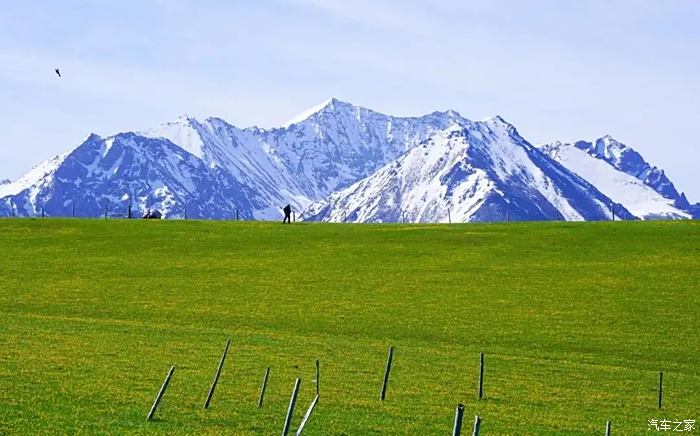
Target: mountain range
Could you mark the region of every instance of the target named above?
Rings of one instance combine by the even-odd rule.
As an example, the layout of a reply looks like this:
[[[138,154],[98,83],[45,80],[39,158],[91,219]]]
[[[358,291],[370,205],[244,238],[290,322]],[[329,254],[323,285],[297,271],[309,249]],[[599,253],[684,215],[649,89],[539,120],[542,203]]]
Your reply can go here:
[[[152,208],[161,211],[166,218],[280,220],[282,205],[291,204],[299,219],[316,221],[381,222],[452,222],[522,220],[609,220],[613,217],[624,219],[680,219],[700,216],[700,204],[691,205],[660,168],[648,164],[637,151],[607,136],[591,142],[557,143],[534,146],[521,136],[515,127],[497,116],[484,121],[472,121],[453,111],[435,112],[419,117],[393,117],[331,98],[275,129],[238,128],[216,117],[198,121],[186,116],[148,131],[119,133],[105,138],[92,134],[73,150],[45,161],[14,182],[0,182],[0,216],[126,216],[130,209],[135,217]]]

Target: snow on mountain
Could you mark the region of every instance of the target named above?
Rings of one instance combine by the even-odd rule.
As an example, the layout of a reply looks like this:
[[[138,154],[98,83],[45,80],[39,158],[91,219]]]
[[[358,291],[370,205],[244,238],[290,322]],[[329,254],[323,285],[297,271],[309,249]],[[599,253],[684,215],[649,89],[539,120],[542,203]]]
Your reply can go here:
[[[254,128],[239,129],[217,118],[210,118],[202,122],[184,117],[158,128],[141,134],[145,136],[166,138],[204,161],[209,167],[232,174],[235,178],[260,196],[260,208],[253,210],[255,218],[274,219],[279,215],[279,208],[289,202],[297,210],[303,210],[311,203],[370,174],[434,132],[445,127],[457,114],[453,112],[437,112],[421,117],[397,118],[352,105],[333,98],[297,117],[281,128],[265,129]]]
[[[242,217],[260,219],[278,219],[282,205],[289,203],[298,211],[315,201],[370,174],[448,123],[456,115],[452,112],[438,112],[421,117],[405,118],[390,117],[331,98],[283,128],[266,129],[252,128],[240,129],[216,118],[209,118],[201,122],[186,116],[146,132],[120,134],[104,139],[93,136],[70,153],[44,163],[13,184],[1,187],[0,204],[12,204],[20,215],[37,215],[43,208],[50,216],[71,214],[75,202],[78,215],[99,216],[105,205],[125,210],[127,198],[139,212],[145,208],[160,208],[169,216],[183,216],[186,208],[190,216],[225,218],[238,214]],[[78,168],[75,157],[84,154],[95,155],[84,171]],[[105,168],[117,153],[109,151],[116,142],[122,163],[113,168]],[[169,155],[189,165],[164,165],[163,159]],[[64,175],[59,181],[55,175],[57,171]],[[222,200],[215,203],[211,195]]]
[[[279,129],[255,130],[265,145],[274,150],[289,172],[295,176],[308,199],[318,200],[369,175],[407,150],[424,140],[434,132],[446,128],[458,115],[454,112],[436,112],[420,117],[393,117],[334,99],[330,100],[297,118],[298,122]]]
[[[580,141],[573,145],[578,148],[585,151],[592,156],[607,162],[617,169],[635,177],[659,193],[664,197],[676,201],[676,206],[680,208],[687,208],[689,204],[683,194],[679,194],[674,185],[668,178],[663,170],[655,166],[651,166],[637,151],[630,147],[617,141],[610,136],[607,135],[591,143]]]
[[[498,117],[482,122],[473,122],[457,116],[452,124],[406,152],[394,162],[388,164],[370,176],[312,206],[304,213],[305,219],[338,222],[342,221],[363,222],[455,222],[507,220],[593,220],[610,219],[609,200],[589,184],[540,152],[521,137],[513,126]]]
[[[213,175],[203,162],[168,140],[147,138],[130,133],[122,133],[108,138],[102,138],[93,134],[74,150],[44,163],[5,189],[12,189],[10,200],[20,215],[39,215],[42,209],[50,216],[101,216],[106,210],[110,214],[126,215],[130,204],[134,209],[134,215],[150,208],[157,208],[167,216],[181,216],[186,213],[192,217],[232,218],[231,211],[239,208],[244,211],[249,210],[249,193],[233,180]]]
[[[167,139],[200,159],[214,174],[227,175],[246,187],[249,192],[254,194],[251,205],[250,215],[260,219],[275,219],[279,213],[279,209],[289,202],[298,210],[308,205],[311,201],[297,182],[296,177],[290,173],[272,148],[263,143],[254,129],[239,129],[217,118],[209,118],[202,122],[189,118],[181,118],[174,123],[170,123],[156,129],[142,133],[146,137]]]
[[[160,137],[165,138],[197,157],[203,160],[205,156],[204,149],[204,143],[198,131],[195,127],[198,124],[195,119],[183,115],[173,122],[166,123],[155,129],[152,129],[145,132],[138,132],[139,135],[155,138]]]
[[[93,135],[71,151],[40,164],[15,182],[0,185],[0,216],[45,214],[52,216],[81,216],[125,215],[130,204],[135,216],[147,209],[160,209],[166,217],[280,219],[282,207],[289,202],[297,212],[307,209],[306,218],[339,221],[341,216],[354,221],[446,221],[521,219],[608,219],[611,200],[598,189],[525,141],[510,124],[498,117],[482,122],[469,121],[453,111],[436,112],[420,117],[393,117],[331,98],[275,129],[239,128],[215,117],[200,121],[186,116],[144,132],[127,132],[104,138]],[[685,199],[659,169],[649,166],[637,153],[605,137],[600,143],[575,145],[576,149],[619,169],[673,202],[672,207],[689,210],[679,206]],[[622,200],[638,213],[647,211],[639,205],[652,200],[640,197],[634,202],[625,196]],[[666,208],[660,216],[685,216]],[[616,212],[634,215],[620,204]],[[610,183],[628,183],[618,177]],[[618,191],[610,191],[614,200]]]
[[[679,195],[674,186],[661,170],[648,164],[636,151],[607,136],[590,143],[582,141],[571,144],[563,144],[559,142],[541,146],[542,151],[594,185],[599,190],[617,203],[624,205],[634,216],[644,219],[655,219],[692,218],[687,201],[683,195]]]
[[[283,129],[289,128],[292,124],[297,124],[306,120],[315,114],[322,111],[327,107],[333,104],[335,99],[331,98],[297,115],[281,126]]]
[[[37,199],[43,190],[53,189],[54,175],[69,153],[65,153],[54,157],[39,164],[15,182],[0,185],[0,203],[5,205],[0,211],[0,216],[8,216],[16,214],[21,215],[23,211],[31,211],[36,212]]]

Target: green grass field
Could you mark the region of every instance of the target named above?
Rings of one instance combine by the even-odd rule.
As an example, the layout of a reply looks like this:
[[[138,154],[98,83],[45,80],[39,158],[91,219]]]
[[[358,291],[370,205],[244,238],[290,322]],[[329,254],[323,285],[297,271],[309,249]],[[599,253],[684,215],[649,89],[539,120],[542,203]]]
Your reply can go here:
[[[700,222],[534,223],[443,225],[355,225],[116,220],[0,220],[0,433],[103,433],[280,434],[295,378],[303,378],[292,429],[297,427],[314,394],[315,358],[321,361],[321,398],[304,435],[450,434],[457,403],[465,403],[465,433],[470,434],[475,413],[483,417],[482,434],[604,434],[606,420],[612,420],[614,434],[648,434],[648,419],[700,420]],[[209,411],[201,410],[227,338],[232,345]],[[146,414],[171,365],[177,368],[154,421],[145,423]],[[388,346],[395,345],[394,364],[385,402],[378,401]],[[479,352],[485,353],[485,400],[476,400]],[[263,409],[256,406],[261,380],[267,366],[272,367]],[[657,410],[658,370],[664,370],[664,409]]]

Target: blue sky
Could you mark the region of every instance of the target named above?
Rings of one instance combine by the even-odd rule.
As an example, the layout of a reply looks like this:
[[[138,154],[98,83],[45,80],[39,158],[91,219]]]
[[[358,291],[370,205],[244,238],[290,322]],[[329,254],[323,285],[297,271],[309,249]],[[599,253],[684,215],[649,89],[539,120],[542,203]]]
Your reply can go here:
[[[467,1],[387,0],[267,0],[251,1],[175,0],[0,1],[0,176],[14,179],[44,159],[74,147],[91,132],[106,136],[120,131],[147,129],[185,114],[198,117],[219,116],[238,126],[273,127],[331,96],[392,115],[417,115],[451,108],[473,120],[499,114],[515,125],[524,137],[534,143],[591,139],[607,134],[638,149],[649,161],[665,169],[676,185],[695,201],[700,201],[698,131],[700,119],[700,1],[592,0]],[[59,80],[52,71],[58,65],[65,76]]]

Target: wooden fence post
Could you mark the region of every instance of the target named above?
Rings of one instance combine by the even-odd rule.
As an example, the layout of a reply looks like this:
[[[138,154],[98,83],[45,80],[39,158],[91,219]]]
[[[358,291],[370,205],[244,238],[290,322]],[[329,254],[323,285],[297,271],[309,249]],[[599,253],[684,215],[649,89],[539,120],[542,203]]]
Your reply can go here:
[[[316,387],[316,396],[320,396],[320,362],[318,358],[316,360],[316,377],[315,381]]]
[[[478,398],[481,399],[483,398],[483,386],[484,364],[484,353],[480,353],[479,375],[479,383],[478,394]]]
[[[295,434],[295,436],[300,436],[302,433],[319,399],[319,395],[316,395],[304,416],[300,424],[300,425]]]
[[[384,375],[383,382],[380,394],[380,400],[384,400],[385,398],[387,385],[390,373],[392,363],[394,346],[390,346],[388,353],[387,363]]]
[[[230,339],[228,339],[223,352],[214,378],[204,405],[204,409],[208,408],[219,378],[222,370],[227,353],[230,343]]]
[[[265,373],[262,384],[258,402],[258,408],[262,407],[264,395],[270,371],[270,367],[267,367],[266,373]]]
[[[472,436],[479,436],[480,430],[481,421],[481,417],[477,415],[476,414],[473,428],[473,432]]]
[[[463,418],[464,408],[463,404],[458,404],[457,409],[456,407],[455,417],[452,435],[455,436],[459,436],[461,435],[461,431]]]
[[[175,369],[175,366],[172,366],[164,382],[161,387],[153,404],[147,416],[147,421],[150,421],[153,417],[156,411],[158,405],[161,400],[170,381]]]
[[[301,379],[297,378],[294,386],[293,391],[288,408],[282,433],[282,436],[286,436],[288,434],[293,416],[294,409],[301,381]]]

